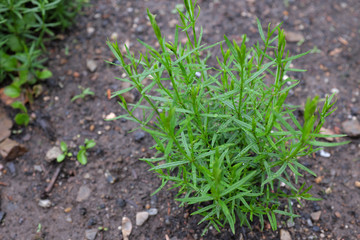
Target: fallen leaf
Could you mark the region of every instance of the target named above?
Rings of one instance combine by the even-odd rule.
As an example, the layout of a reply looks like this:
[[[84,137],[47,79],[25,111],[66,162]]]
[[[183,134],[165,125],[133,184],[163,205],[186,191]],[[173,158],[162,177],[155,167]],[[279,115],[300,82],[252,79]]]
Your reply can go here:
[[[1,142],[0,145],[0,153],[3,158],[7,160],[12,160],[18,157],[23,155],[28,150],[21,144],[20,144],[17,142],[8,138]]]
[[[13,123],[8,117],[4,109],[2,108],[0,108],[0,142],[9,137],[11,133],[10,129],[12,128],[13,124]]]

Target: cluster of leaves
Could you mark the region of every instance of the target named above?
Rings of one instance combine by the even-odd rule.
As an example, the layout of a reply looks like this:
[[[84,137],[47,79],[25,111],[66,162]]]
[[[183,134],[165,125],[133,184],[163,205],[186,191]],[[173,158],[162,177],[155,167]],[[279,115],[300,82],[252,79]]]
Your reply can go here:
[[[84,145],[82,145],[78,148],[80,149],[77,155],[77,159],[80,164],[85,165],[87,164],[87,158],[86,153],[87,155],[87,150],[94,147],[96,144],[96,143],[93,139],[89,140],[90,139],[85,139]],[[72,153],[70,152],[69,151],[67,144],[63,141],[61,141],[60,146],[62,153],[57,158],[57,162],[61,162],[65,160],[66,157],[72,157]]]
[[[55,36],[55,30],[58,29],[64,30],[70,26],[74,18],[86,0],[0,0],[0,83],[10,84],[5,89],[5,94],[11,97],[15,98],[21,95],[23,85],[33,85],[39,80],[46,79],[52,76],[51,72],[45,68],[43,64],[46,59],[40,57],[45,49],[44,41]],[[29,91],[26,96],[33,95]]]
[[[157,173],[162,180],[162,184],[157,191],[170,182],[174,183],[172,187],[179,189],[178,200],[185,204],[197,204],[199,209],[192,213],[205,216],[200,222],[207,221],[217,229],[228,223],[233,233],[237,219],[243,225],[248,225],[257,216],[263,228],[266,217],[274,230],[277,228],[276,214],[296,217],[291,207],[290,201],[315,200],[309,193],[311,186],[307,188],[303,178],[305,172],[315,176],[315,173],[300,162],[299,157],[305,156],[317,151],[317,147],[337,146],[345,143],[330,143],[318,141],[317,138],[328,137],[319,133],[326,117],[333,113],[333,95],[322,99],[316,97],[306,102],[303,120],[299,121],[293,113],[298,107],[285,103],[289,91],[298,84],[298,80],[284,77],[287,72],[304,70],[289,68],[292,61],[305,55],[306,53],[291,57],[285,50],[286,43],[284,34],[279,25],[271,30],[270,23],[265,33],[259,21],[257,26],[262,40],[249,49],[246,45],[246,34],[240,45],[224,36],[224,41],[210,46],[201,45],[203,29],[197,32],[195,26],[200,10],[192,0],[184,0],[186,13],[179,12],[181,26],[176,26],[174,42],[167,42],[161,33],[154,16],[148,11],[149,18],[160,46],[160,51],[139,40],[147,50],[137,58],[126,47],[126,53],[122,53],[117,43],[107,43],[129,78],[119,80],[130,83],[131,87],[114,93],[121,99],[120,105],[127,113],[116,118],[123,118],[137,122],[141,128],[151,134],[155,141],[158,153],[155,157],[143,159],[150,164],[151,170]],[[206,63],[208,56],[203,52],[219,44],[223,55],[217,59],[219,68],[209,67]],[[127,103],[121,94],[136,88],[142,96],[135,104]],[[179,29],[186,34],[187,42],[184,46],[179,40]],[[281,205],[281,200],[288,200],[288,211]],[[283,192],[279,186],[283,182],[289,190]],[[138,117],[138,109],[143,112],[142,117]],[[317,107],[319,102],[323,102],[322,108]],[[222,46],[225,41],[227,49]],[[271,84],[265,83],[271,80]]]

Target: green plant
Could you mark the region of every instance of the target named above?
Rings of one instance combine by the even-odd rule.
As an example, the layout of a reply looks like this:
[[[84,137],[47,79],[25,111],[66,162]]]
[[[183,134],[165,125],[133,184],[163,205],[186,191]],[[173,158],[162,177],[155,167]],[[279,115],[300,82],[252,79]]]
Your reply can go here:
[[[291,56],[289,51],[285,51],[285,36],[279,25],[271,30],[270,23],[265,33],[258,19],[258,29],[262,43],[258,42],[251,48],[246,47],[246,34],[240,43],[232,42],[225,36],[223,41],[209,46],[201,44],[203,30],[196,31],[195,23],[200,13],[200,8],[196,9],[196,1],[184,0],[186,14],[178,10],[181,26],[176,26],[174,42],[167,42],[156,23],[155,16],[148,11],[148,15],[160,47],[160,51],[139,40],[146,49],[145,53],[140,53],[137,59],[125,44],[126,53],[122,53],[117,43],[106,42],[129,78],[119,80],[130,83],[130,87],[113,94],[121,99],[119,103],[126,113],[117,117],[134,121],[145,131],[151,134],[156,143],[153,147],[158,151],[156,156],[144,159],[163,181],[155,193],[161,189],[170,181],[179,192],[176,200],[186,204],[196,204],[199,209],[191,214],[199,214],[204,217],[200,222],[208,221],[207,229],[211,224],[218,230],[227,223],[235,233],[235,222],[249,226],[254,217],[259,218],[262,229],[266,217],[274,231],[277,227],[276,215],[284,215],[293,218],[298,216],[293,211],[291,201],[310,200],[318,200],[309,193],[311,186],[306,186],[304,175],[308,173],[315,176],[315,173],[300,162],[299,158],[317,151],[317,147],[328,147],[346,144],[322,142],[316,139],[329,136],[319,133],[327,117],[335,111],[333,99],[334,95],[321,99],[317,97],[307,99],[303,120],[297,119],[294,112],[298,107],[284,103],[290,90],[298,84],[298,80],[284,77],[287,72],[304,70],[290,68],[290,63],[308,53]],[[203,53],[218,45],[222,56],[217,58],[218,68],[210,67],[207,63],[209,56]],[[132,104],[126,102],[122,94],[135,88],[141,95],[140,99]],[[180,28],[186,36],[187,42],[184,46],[179,40]],[[279,186],[283,182],[289,190],[284,192]],[[284,201],[288,202],[288,212],[284,206]],[[323,103],[321,108],[317,107],[319,102]],[[143,111],[141,118],[137,111]],[[223,48],[224,41],[227,47]],[[344,135],[332,135],[339,137]]]
[[[76,99],[80,98],[84,99],[87,95],[94,96],[95,94],[94,92],[89,89],[91,88],[86,88],[86,89],[81,86],[79,86],[77,87],[83,91],[79,94],[74,96],[71,100],[71,102],[75,101]]]
[[[60,148],[62,152],[62,154],[60,154],[57,158],[57,162],[61,162],[67,157],[71,157],[72,155],[72,153],[70,152],[68,152],[68,148],[67,144],[63,141],[61,141],[60,146]]]
[[[51,72],[42,65],[47,60],[41,57],[45,48],[45,41],[53,38],[57,29],[63,30],[69,27],[77,13],[87,0],[0,0],[0,83],[4,82],[7,85],[4,90],[5,94],[13,98],[19,97],[27,86],[36,84],[38,80],[46,79],[52,76]],[[31,91],[26,90],[27,97],[32,100]]]
[[[91,140],[85,139],[84,145],[79,147],[80,149],[77,155],[77,159],[80,164],[85,165],[87,164],[87,160],[86,151],[91,148],[93,148],[96,144],[94,140],[92,138]]]
[[[11,106],[15,109],[17,109],[21,110],[21,113],[17,113],[14,120],[19,125],[23,125],[27,126],[29,122],[30,119],[28,114],[27,111],[26,107],[19,101],[15,101]]]
[[[91,148],[93,148],[96,144],[94,140],[92,138],[91,140],[85,139],[84,144],[86,145],[82,146],[79,146],[79,151],[77,155],[77,161],[83,165],[86,165],[87,163],[87,155],[86,157],[87,152],[86,151]],[[63,141],[61,141],[60,146],[62,153],[62,154],[57,157],[57,162],[62,162],[67,157],[71,157],[72,155],[72,153],[68,152],[68,148],[67,144]]]

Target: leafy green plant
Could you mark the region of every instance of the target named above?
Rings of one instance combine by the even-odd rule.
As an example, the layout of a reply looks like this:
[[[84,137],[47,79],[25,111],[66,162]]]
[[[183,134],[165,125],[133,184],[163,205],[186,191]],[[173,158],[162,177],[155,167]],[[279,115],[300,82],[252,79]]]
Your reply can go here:
[[[27,126],[29,122],[30,119],[28,114],[27,111],[26,107],[19,101],[15,101],[11,106],[15,109],[18,109],[22,112],[17,114],[16,115],[14,121],[19,125],[23,125]]]
[[[60,146],[60,148],[62,152],[62,154],[57,157],[57,162],[60,162],[65,161],[63,160],[67,157],[71,157],[72,155],[72,153],[70,152],[68,152],[68,148],[67,144],[63,141],[61,141]]]
[[[89,89],[91,88],[86,88],[86,89],[81,86],[79,86],[77,87],[83,91],[79,94],[74,96],[71,100],[71,102],[75,101],[75,100],[80,98],[83,99],[88,95],[93,96],[96,94],[94,92]]]
[[[77,161],[83,165],[86,165],[87,163],[87,155],[86,157],[87,152],[86,151],[91,148],[93,148],[96,144],[96,143],[92,138],[91,140],[85,139],[84,144],[84,146],[79,146],[79,151],[77,155]],[[67,157],[72,157],[72,153],[69,152],[67,144],[63,141],[61,141],[60,146],[62,153],[62,154],[57,157],[57,162],[62,162]]]
[[[265,33],[258,19],[257,23],[261,41],[250,48],[246,45],[246,34],[240,44],[224,36],[224,41],[208,46],[201,43],[203,30],[197,31],[195,25],[201,11],[192,0],[184,0],[185,12],[178,11],[181,25],[176,27],[173,42],[168,42],[162,34],[153,15],[148,11],[148,16],[160,46],[159,50],[139,40],[147,50],[136,58],[125,44],[126,52],[122,53],[117,43],[106,42],[128,77],[118,79],[130,83],[130,87],[113,94],[121,99],[119,103],[126,113],[117,117],[127,119],[138,123],[140,128],[151,134],[155,142],[156,156],[144,159],[163,181],[157,192],[169,182],[173,182],[172,188],[177,188],[179,192],[176,200],[186,204],[196,204],[199,209],[191,214],[201,214],[208,224],[204,231],[212,224],[217,230],[227,224],[234,233],[237,220],[242,225],[251,226],[250,222],[257,216],[263,228],[266,218],[273,230],[277,229],[276,215],[284,215],[293,218],[298,216],[293,211],[291,201],[310,200],[318,200],[309,193],[311,186],[306,186],[304,174],[316,175],[313,171],[302,164],[300,158],[317,151],[319,147],[330,147],[346,144],[322,142],[317,139],[329,136],[319,133],[327,117],[334,112],[334,95],[321,99],[317,97],[307,99],[303,119],[297,119],[294,112],[298,107],[285,102],[290,90],[300,82],[291,78],[284,77],[287,72],[304,70],[290,68],[292,62],[308,53],[292,56],[285,49],[286,42],[284,32],[279,25],[271,28],[270,23]],[[206,51],[216,46],[221,48],[221,57],[216,57],[219,68],[210,67],[207,63],[209,56]],[[121,94],[136,88],[142,96],[136,103],[127,103]],[[186,35],[187,43],[183,44],[179,41],[181,32]],[[283,182],[289,190],[284,192],[280,187]],[[284,199],[288,202],[288,211],[284,206]],[[338,138],[345,135],[331,135]]]
[[[47,69],[43,65],[46,59],[41,57],[45,48],[44,41],[54,38],[56,29],[64,30],[69,27],[77,13],[87,0],[0,0],[0,83],[5,82],[8,86],[5,87],[4,93],[13,98],[19,97],[23,91],[24,86],[34,85],[40,80],[46,79],[52,76],[52,72]],[[30,97],[30,91],[26,91],[26,95]]]
[[[80,149],[77,155],[77,159],[80,164],[85,165],[87,164],[87,158],[86,154],[88,149],[93,148],[96,144],[96,143],[93,139],[89,140],[90,139],[85,139],[84,145],[79,147]]]

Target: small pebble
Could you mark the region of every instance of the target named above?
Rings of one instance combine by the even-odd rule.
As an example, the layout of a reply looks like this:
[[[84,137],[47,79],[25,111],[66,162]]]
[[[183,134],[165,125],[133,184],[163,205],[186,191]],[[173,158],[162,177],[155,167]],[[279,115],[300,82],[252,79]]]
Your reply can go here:
[[[34,165],[34,171],[41,172],[42,172],[42,167],[39,165]]]
[[[127,217],[123,217],[122,220],[122,226],[121,226],[123,238],[124,240],[128,240],[130,235],[132,231],[132,225],[131,220]]]
[[[313,226],[313,224],[310,218],[308,219],[307,220],[307,225],[311,227]]]
[[[360,181],[355,181],[355,186],[358,188],[360,188]]]
[[[67,216],[65,220],[67,221],[65,222],[72,223],[72,218],[69,216]]]
[[[294,227],[295,226],[295,222],[293,220],[289,219],[287,221],[287,227],[290,228]]]
[[[149,217],[149,213],[144,211],[145,212],[138,212],[136,215],[136,225],[138,226],[142,226]]]
[[[335,214],[335,215],[337,218],[341,218],[341,216],[340,212],[336,211]]]
[[[317,220],[318,222],[321,216],[321,213],[323,212],[320,211],[315,212],[311,213],[311,219],[316,222]]]
[[[66,208],[64,210],[65,213],[68,213],[73,209],[70,207]]]
[[[145,132],[143,131],[136,131],[134,134],[134,140],[137,142],[139,142],[145,138]]]
[[[171,223],[170,218],[167,214],[165,217],[165,223],[166,225],[170,225]]]
[[[154,216],[158,214],[158,209],[156,208],[150,208],[148,211],[148,212],[150,216]]]
[[[51,201],[47,199],[43,200],[40,200],[38,204],[39,206],[43,208],[47,208],[51,207]]]
[[[126,201],[120,198],[118,199],[116,199],[116,205],[121,208],[125,207],[126,205]]]
[[[80,215],[85,216],[87,213],[87,209],[83,207],[79,209],[79,211]]]
[[[97,219],[93,217],[92,217],[88,220],[87,225],[88,227],[93,226],[97,224]]]
[[[147,210],[151,208],[151,205],[147,203],[145,206],[145,210],[146,208]]]
[[[327,158],[331,157],[331,154],[330,153],[325,151],[322,149],[319,151],[320,156],[323,157]]]
[[[23,222],[24,224],[24,218],[20,218],[18,221],[18,222],[20,226]],[[1,224],[1,220],[0,222]]]
[[[332,189],[330,187],[326,189],[325,192],[327,194],[331,194],[332,193]]]
[[[2,211],[0,211],[0,222],[1,224],[6,215],[6,213]]]
[[[92,229],[89,229],[85,231],[85,236],[87,240],[94,240],[96,237],[98,230],[99,229],[95,229],[96,228]]]
[[[289,231],[285,230],[286,229],[281,229],[280,232],[280,240],[290,240],[292,239],[290,234]]]
[[[116,178],[112,176],[110,172],[107,170],[106,169],[105,176],[105,177],[108,183],[112,184],[115,183],[116,179]]]
[[[196,72],[195,75],[198,79],[199,78],[201,77],[201,73],[200,72]]]
[[[6,164],[6,166],[11,174],[12,176],[16,176],[16,171],[15,164],[12,162],[10,162]]]
[[[313,226],[312,230],[313,228],[313,231],[318,232],[320,232],[320,228],[317,226]]]

